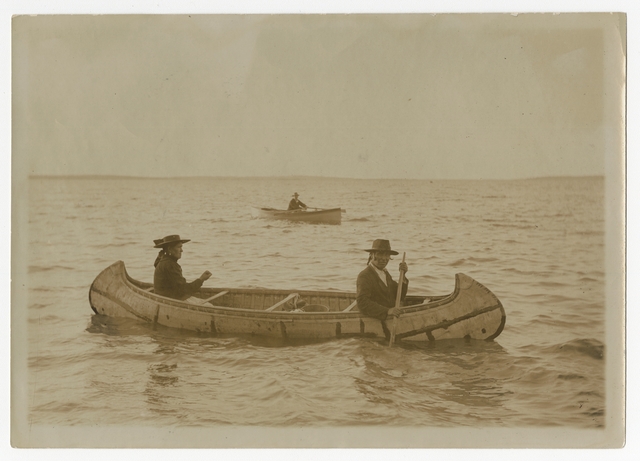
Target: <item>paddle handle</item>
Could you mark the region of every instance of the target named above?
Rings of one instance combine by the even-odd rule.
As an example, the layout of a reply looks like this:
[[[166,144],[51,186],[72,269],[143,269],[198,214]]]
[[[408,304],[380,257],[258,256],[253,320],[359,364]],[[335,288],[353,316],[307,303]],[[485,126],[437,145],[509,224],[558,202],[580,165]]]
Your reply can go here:
[[[401,299],[403,283],[404,283],[404,275],[405,275],[404,271],[400,271],[400,275],[399,279],[397,292],[396,297],[395,308],[399,308]],[[394,344],[397,325],[398,317],[394,317],[394,320],[391,333],[390,332],[390,337],[389,348]],[[405,263],[406,252],[403,253],[403,258],[402,262]]]

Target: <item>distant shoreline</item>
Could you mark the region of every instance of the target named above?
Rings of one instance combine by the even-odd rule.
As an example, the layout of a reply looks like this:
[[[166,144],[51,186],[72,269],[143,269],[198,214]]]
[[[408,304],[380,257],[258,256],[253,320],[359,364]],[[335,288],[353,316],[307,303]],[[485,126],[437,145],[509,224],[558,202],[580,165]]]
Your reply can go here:
[[[136,180],[165,180],[169,179],[186,180],[216,179],[227,180],[233,179],[238,180],[270,179],[287,180],[299,180],[303,179],[308,180],[313,179],[330,180],[334,179],[343,180],[354,180],[363,181],[374,180],[379,181],[381,180],[394,181],[402,180],[407,181],[509,181],[550,179],[548,180],[604,178],[606,175],[562,176],[549,176],[531,177],[511,178],[507,179],[481,178],[468,179],[462,178],[423,179],[409,178],[360,178],[338,177],[312,176],[185,176],[163,177],[130,176],[110,175],[36,175],[28,175],[28,179],[71,179],[86,180],[96,179],[100,180],[109,179]]]

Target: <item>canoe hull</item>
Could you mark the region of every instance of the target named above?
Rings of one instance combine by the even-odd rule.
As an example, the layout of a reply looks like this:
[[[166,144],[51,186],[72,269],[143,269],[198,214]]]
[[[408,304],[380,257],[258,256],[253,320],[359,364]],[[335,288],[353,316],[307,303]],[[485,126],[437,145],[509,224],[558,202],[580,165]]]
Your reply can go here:
[[[267,311],[267,306],[276,305],[290,294],[290,290],[230,289],[204,289],[198,295],[205,299],[221,292],[228,292],[203,306],[156,295],[147,291],[151,286],[128,277],[123,261],[118,261],[100,273],[89,289],[90,305],[96,314],[114,317],[130,318],[158,325],[209,334],[246,334],[279,338],[316,340],[349,337],[369,337],[388,338],[392,321],[381,321],[364,316],[355,308],[347,312],[343,311],[355,301],[355,294],[346,292],[295,291],[308,304],[327,306],[327,312],[287,312],[283,303],[277,310]],[[491,340],[498,336],[504,327],[506,316],[500,301],[488,289],[464,274],[456,274],[456,289],[450,295],[431,298],[408,296],[409,301],[417,304],[405,307],[397,323],[396,341],[430,341],[461,338]]]
[[[326,209],[313,211],[295,210],[290,211],[284,210],[280,210],[269,208],[258,208],[254,207],[252,210],[252,216],[258,218],[280,220],[285,220],[297,222],[303,222],[319,224],[341,224],[342,212],[340,208]]]

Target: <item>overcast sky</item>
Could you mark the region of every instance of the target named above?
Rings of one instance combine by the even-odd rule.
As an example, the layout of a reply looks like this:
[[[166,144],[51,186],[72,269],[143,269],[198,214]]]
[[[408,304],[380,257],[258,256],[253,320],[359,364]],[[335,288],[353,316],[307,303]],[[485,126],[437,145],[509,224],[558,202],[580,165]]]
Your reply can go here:
[[[623,89],[620,15],[417,15],[299,15],[63,16],[22,16],[13,19],[13,156],[25,164],[28,174],[75,175],[90,174],[144,176],[256,176],[309,175],[364,178],[510,178],[569,175],[602,175],[612,136],[623,127],[618,112]]]

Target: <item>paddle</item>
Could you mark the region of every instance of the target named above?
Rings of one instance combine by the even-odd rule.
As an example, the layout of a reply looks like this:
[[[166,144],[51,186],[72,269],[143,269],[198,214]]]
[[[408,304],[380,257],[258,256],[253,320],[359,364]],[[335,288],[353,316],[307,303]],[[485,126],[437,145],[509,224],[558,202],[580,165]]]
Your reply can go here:
[[[404,275],[405,275],[404,271],[400,271],[400,275],[397,292],[395,306],[396,309],[400,307],[400,303],[404,279]],[[394,343],[396,333],[398,317],[396,316],[394,320],[390,337],[389,347],[391,347]],[[404,264],[405,260],[406,252],[403,253],[403,259],[402,261]]]

